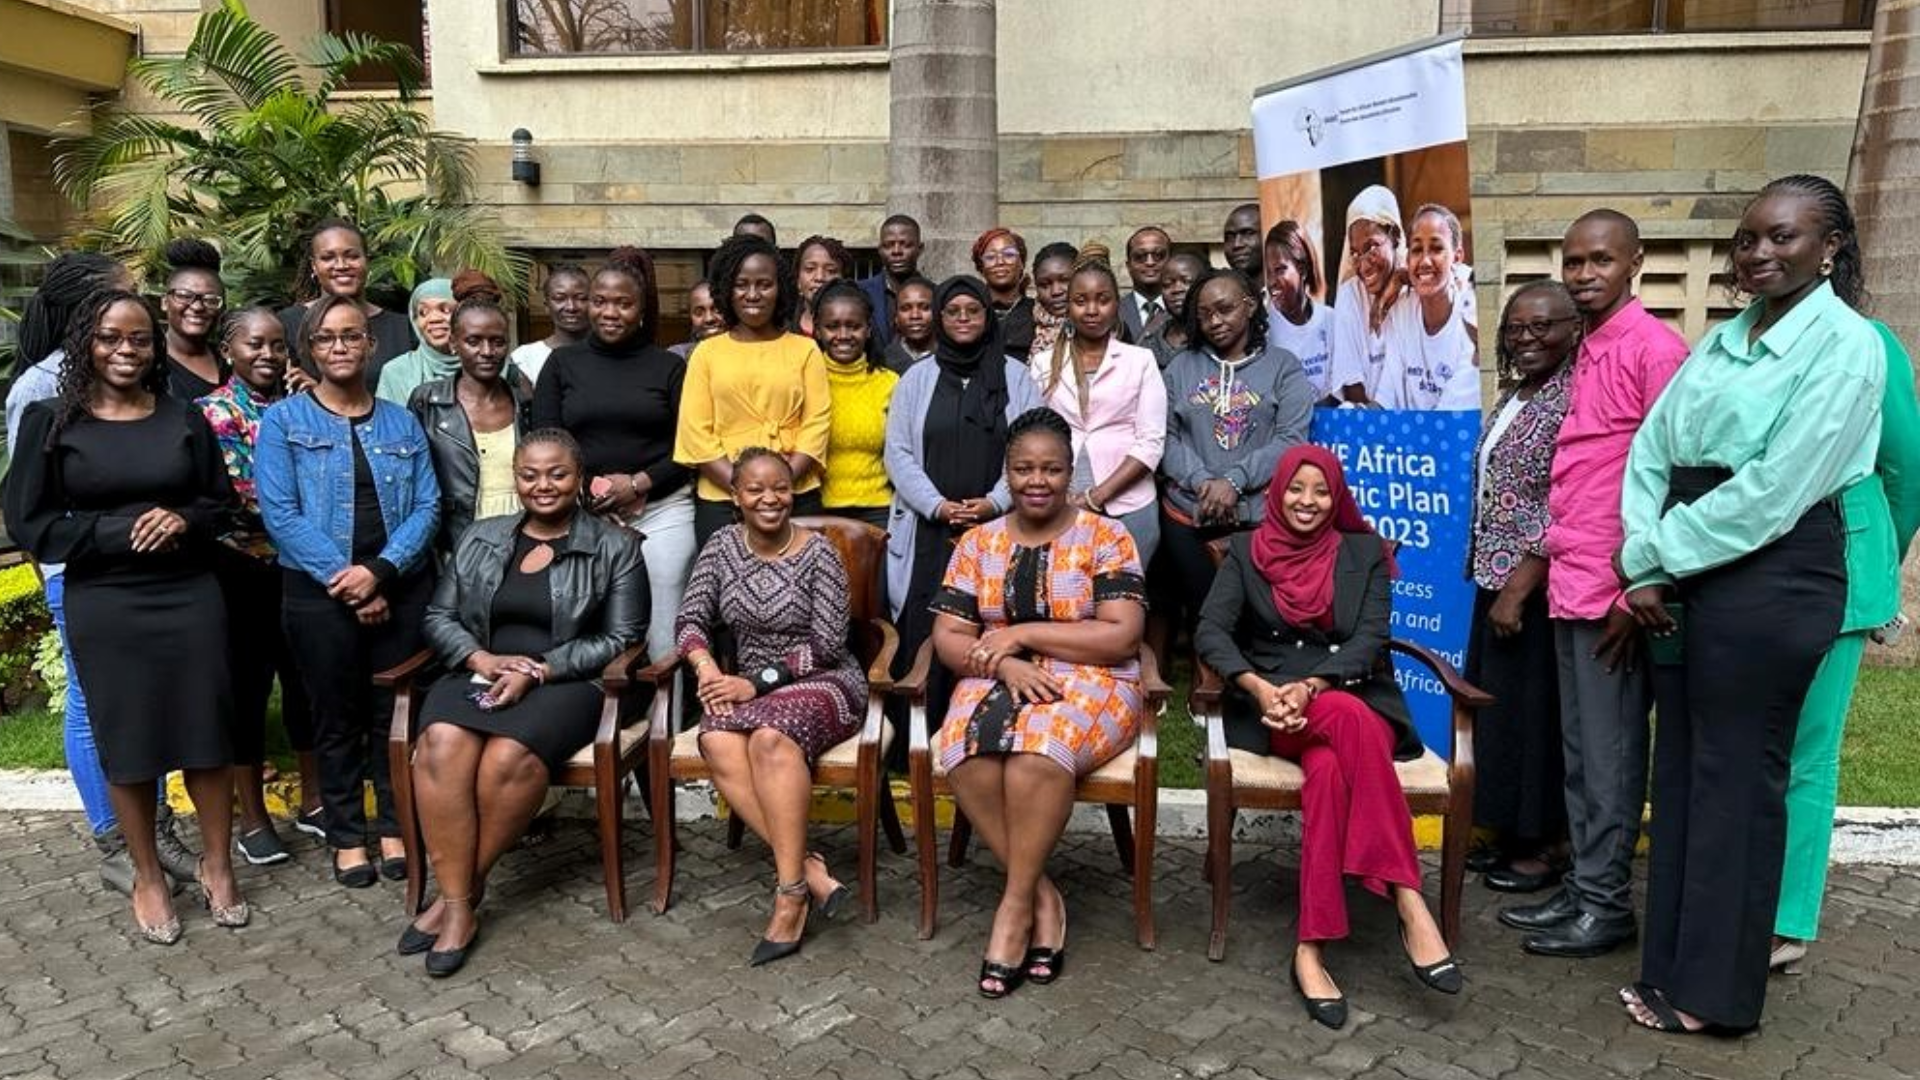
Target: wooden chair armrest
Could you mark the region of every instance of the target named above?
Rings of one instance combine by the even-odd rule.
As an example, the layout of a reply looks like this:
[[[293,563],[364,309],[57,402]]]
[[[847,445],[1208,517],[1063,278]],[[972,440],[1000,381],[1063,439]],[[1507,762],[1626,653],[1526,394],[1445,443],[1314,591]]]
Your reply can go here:
[[[1195,716],[1210,713],[1217,715],[1221,710],[1225,684],[1218,672],[1196,657],[1194,663],[1194,684],[1189,695],[1189,709]]]
[[[1389,649],[1406,655],[1429,668],[1442,683],[1451,697],[1473,710],[1494,704],[1494,696],[1465,680],[1445,658],[1420,645],[1410,641],[1394,638],[1389,641]]]
[[[894,626],[884,618],[870,619],[870,624],[880,638],[881,643],[874,660],[867,671],[867,681],[871,692],[885,695],[893,688],[892,667],[899,648],[900,641],[898,633]]]
[[[932,643],[930,639],[922,644],[909,671],[902,678],[892,681],[891,692],[911,703],[916,702],[924,703],[927,682],[933,661]]]
[[[605,692],[616,693],[625,690],[636,677],[636,668],[645,660],[645,641],[636,643],[620,653],[603,668],[600,678]],[[670,671],[675,659],[670,657],[660,663],[666,671]],[[642,677],[642,681],[658,683],[657,679]]]
[[[1156,655],[1151,648],[1143,645],[1139,652],[1139,663],[1141,674],[1141,684],[1150,714],[1156,712],[1170,699],[1172,692],[1171,687],[1161,678]]]
[[[385,689],[393,689],[396,694],[405,692],[410,686],[413,679],[433,658],[432,649],[421,649],[396,666],[374,674],[372,678],[373,685]]]

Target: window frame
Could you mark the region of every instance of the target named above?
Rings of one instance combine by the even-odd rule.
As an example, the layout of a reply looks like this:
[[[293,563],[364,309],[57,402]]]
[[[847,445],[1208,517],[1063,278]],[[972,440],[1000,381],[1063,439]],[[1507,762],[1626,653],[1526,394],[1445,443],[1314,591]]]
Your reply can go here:
[[[428,96],[432,86],[432,73],[429,41],[431,37],[427,0],[420,0],[420,37],[415,47],[415,54],[420,66],[419,96]],[[322,30],[330,35],[351,32],[367,33],[356,28],[343,26],[342,7],[346,0],[326,0],[321,6]],[[346,92],[377,96],[394,92],[399,88],[398,82],[390,79],[370,80],[350,80],[342,87]]]
[[[1472,10],[1475,0],[1440,0],[1437,29],[1442,33],[1459,32],[1478,40],[1552,39],[1567,38],[1672,38],[1685,35],[1782,34],[1815,34],[1861,32],[1870,31],[1874,24],[1878,0],[1861,0],[1861,13],[1857,22],[1798,26],[1668,27],[1671,0],[1651,0],[1652,8],[1647,26],[1615,30],[1587,28],[1563,30],[1485,30],[1474,27]]]
[[[883,62],[890,54],[893,25],[891,2],[883,0],[883,41],[875,45],[827,46],[745,50],[707,49],[702,47],[648,51],[615,51],[523,53],[516,52],[518,0],[502,0],[496,6],[499,68],[484,69],[482,73],[499,74],[528,65],[562,64],[575,71],[588,66],[614,70],[700,70],[716,68],[769,68],[826,66],[863,66]],[[704,41],[705,4],[697,0],[692,5],[694,25],[688,36],[694,42]]]

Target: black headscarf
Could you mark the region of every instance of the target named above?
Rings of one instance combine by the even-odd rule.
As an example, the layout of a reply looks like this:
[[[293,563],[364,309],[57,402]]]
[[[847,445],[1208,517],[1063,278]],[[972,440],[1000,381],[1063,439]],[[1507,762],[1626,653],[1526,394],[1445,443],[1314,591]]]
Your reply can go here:
[[[972,275],[956,275],[939,284],[934,297],[935,329],[935,359],[941,371],[943,382],[951,378],[955,384],[965,384],[961,394],[961,418],[972,427],[995,434],[1004,443],[1008,397],[1005,350],[1001,341],[1000,322],[992,307],[991,294],[984,282]],[[962,345],[948,336],[939,314],[957,296],[969,296],[979,301],[985,312],[986,325],[981,337],[970,345]]]

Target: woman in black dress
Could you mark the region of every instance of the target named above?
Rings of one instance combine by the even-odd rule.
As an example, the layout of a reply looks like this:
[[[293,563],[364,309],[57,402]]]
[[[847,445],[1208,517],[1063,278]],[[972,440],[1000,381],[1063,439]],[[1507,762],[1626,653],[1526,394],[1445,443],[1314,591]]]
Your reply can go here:
[[[318,362],[301,336],[303,320],[320,299],[336,296],[352,300],[366,317],[372,342],[363,376],[370,391],[377,388],[381,370],[388,361],[415,348],[415,330],[406,313],[383,308],[367,299],[369,260],[365,239],[358,226],[340,217],[320,221],[308,235],[302,250],[305,257],[294,286],[298,301],[278,313],[299,372],[297,390],[320,377]]]
[[[225,383],[231,369],[218,350],[215,335],[220,325],[226,294],[220,275],[222,261],[218,249],[202,239],[177,239],[166,245],[164,257],[170,271],[160,303],[166,324],[164,362],[168,393],[188,403],[211,393]]]
[[[397,949],[403,956],[425,951],[427,974],[439,977],[458,971],[478,931],[473,909],[495,860],[520,840],[546,793],[552,773],[594,736],[603,698],[594,677],[618,654],[644,637],[649,604],[647,579],[637,538],[614,522],[580,511],[583,466],[579,446],[565,432],[549,429],[528,434],[514,455],[514,477],[522,514],[481,519],[467,529],[426,613],[425,636],[451,673],[436,682],[426,698],[413,766],[418,811],[441,896],[403,932]]]
[[[230,699],[224,606],[209,558],[216,526],[233,495],[219,448],[205,419],[191,404],[166,397],[156,347],[162,326],[155,310],[135,293],[108,289],[85,303],[69,327],[57,399],[33,403],[24,414],[4,494],[5,517],[13,537],[40,562],[65,562],[67,631],[75,669],[87,688],[89,715],[114,810],[122,824],[135,869],[132,908],[142,936],[156,944],[172,944],[182,936],[154,839],[154,782],[172,770],[184,770],[206,845],[197,876],[218,925],[244,926],[250,914],[232,873]]]

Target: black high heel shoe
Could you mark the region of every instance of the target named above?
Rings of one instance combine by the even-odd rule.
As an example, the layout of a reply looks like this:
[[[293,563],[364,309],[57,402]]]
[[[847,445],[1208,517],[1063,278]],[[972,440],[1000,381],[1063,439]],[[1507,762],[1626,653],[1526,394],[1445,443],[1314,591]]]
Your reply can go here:
[[[1419,980],[1430,989],[1445,994],[1458,994],[1463,988],[1464,978],[1457,961],[1450,953],[1440,960],[1428,965],[1419,965],[1408,951],[1408,962]],[[1407,948],[1406,929],[1403,922],[1399,928],[1404,952]]]
[[[1311,997],[1306,994],[1295,965],[1290,965],[1290,979],[1297,994],[1304,1005],[1306,1013],[1311,1020],[1332,1030],[1340,1030],[1348,1020],[1348,1007],[1345,997],[1321,998]]]
[[[836,881],[835,887],[824,900],[816,902],[810,901],[813,907],[824,918],[830,920],[835,919],[845,903],[852,895],[850,887]],[[808,852],[805,857],[806,861],[818,862],[825,871],[827,865],[824,856],[817,852]]]
[[[801,950],[805,927],[803,919],[801,936],[786,942],[775,941],[769,938],[763,938],[752,951],[749,962],[749,967],[758,967],[796,954]],[[796,882],[776,886],[776,897],[808,897],[809,893],[804,877]]]
[[[480,930],[477,922],[466,943],[457,949],[427,951],[424,964],[426,972],[430,977],[439,978],[448,977],[459,971],[476,945]],[[442,897],[442,902],[448,905],[469,905],[469,898]]]
[[[1054,947],[1031,947],[1027,950],[1022,966],[1025,979],[1039,985],[1047,985],[1058,979],[1063,972],[1067,951],[1066,947],[1068,927],[1063,897],[1062,902],[1062,920],[1060,944]]]
[[[1019,987],[1026,977],[1024,970],[1020,966],[997,963],[983,958],[976,983],[978,991],[982,997],[995,1000],[1006,997]],[[998,989],[992,989],[987,984],[989,980],[999,983]]]

